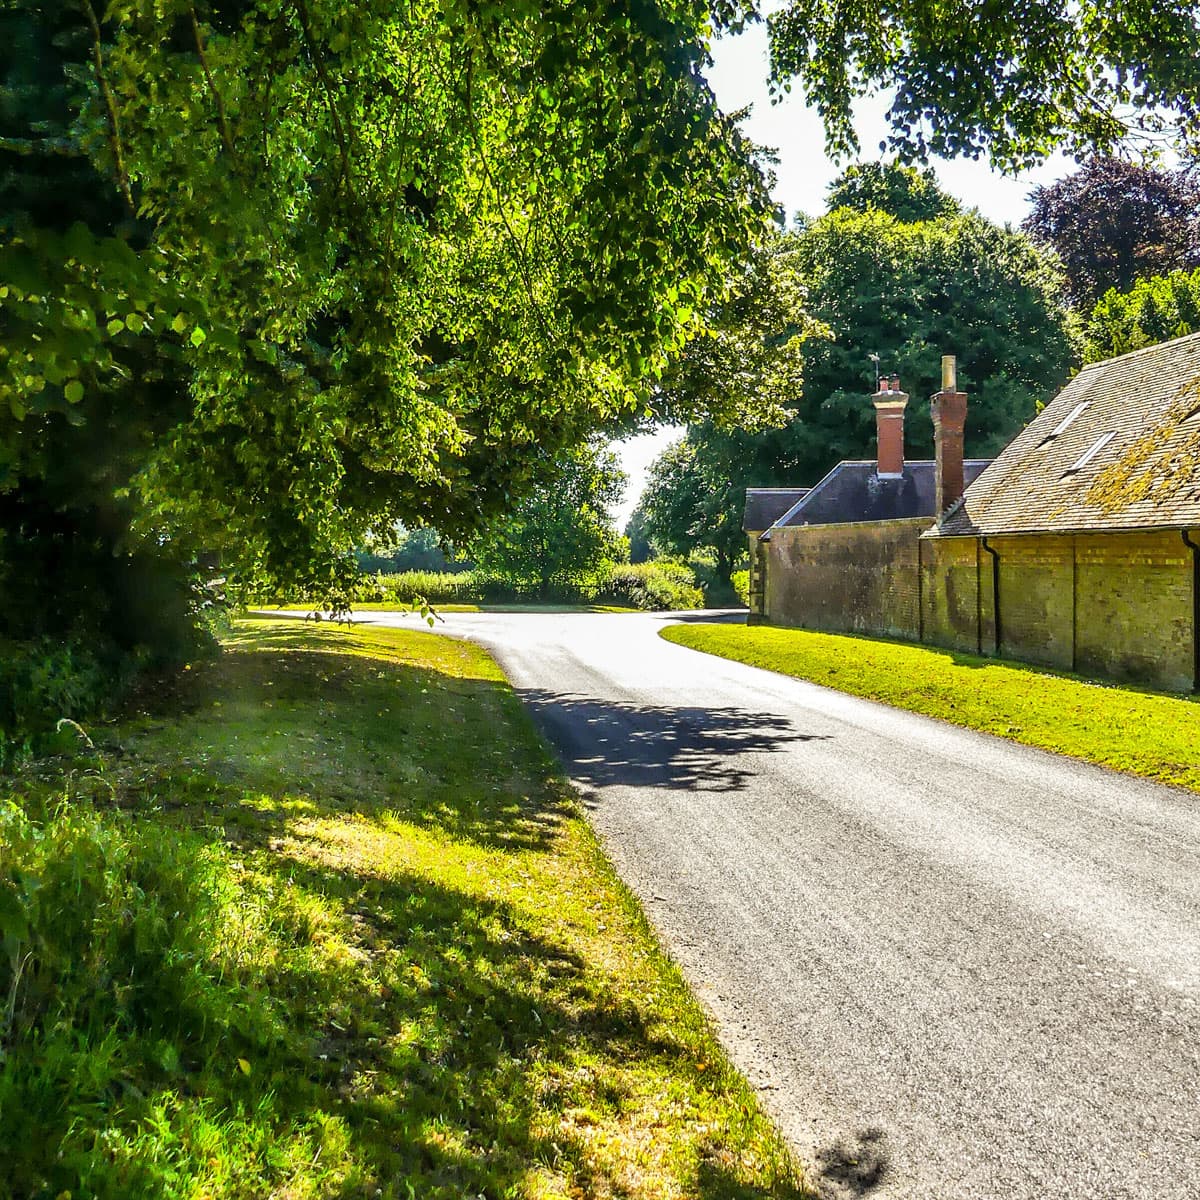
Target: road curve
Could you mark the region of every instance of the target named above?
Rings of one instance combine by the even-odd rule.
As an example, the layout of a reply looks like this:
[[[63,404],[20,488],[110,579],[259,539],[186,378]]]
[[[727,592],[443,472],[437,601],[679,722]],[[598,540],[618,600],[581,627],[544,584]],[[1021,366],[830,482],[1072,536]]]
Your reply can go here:
[[[805,1161],[822,1195],[832,1198],[1018,1200],[1200,1197],[1200,798],[669,644],[657,636],[664,618],[648,615],[450,614],[441,630],[480,641],[493,651],[549,736],[583,795],[610,855],[718,1023],[725,1043]],[[360,614],[364,620],[413,625],[412,617]]]

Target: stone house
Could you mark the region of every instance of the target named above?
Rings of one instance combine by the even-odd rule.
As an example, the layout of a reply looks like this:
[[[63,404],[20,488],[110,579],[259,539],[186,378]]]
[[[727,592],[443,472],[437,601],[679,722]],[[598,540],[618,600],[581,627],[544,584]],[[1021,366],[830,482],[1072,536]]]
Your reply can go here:
[[[952,366],[932,404],[938,441],[935,522],[922,518],[789,527],[778,522],[755,541],[763,578],[758,618],[781,624],[894,636],[1177,691],[1200,690],[1200,333],[1086,366],[973,483],[958,466],[966,397],[955,389]]]
[[[892,577],[889,542],[880,543],[878,554],[869,549],[871,538],[887,523],[922,531],[939,510],[939,487],[948,486],[935,460],[905,460],[904,421],[909,398],[894,375],[881,379],[879,391],[871,398],[876,413],[877,457],[873,460],[843,460],[811,489],[747,489],[744,522],[750,549],[750,623],[808,624],[816,628],[862,628],[894,632],[878,602],[888,588],[879,573],[903,587],[900,576]],[[962,486],[978,477],[990,460],[964,460],[961,453],[965,406],[960,414],[937,412],[938,444],[957,445],[959,481],[949,483],[961,496]],[[840,611],[847,606],[863,624],[841,625]],[[840,593],[849,584],[857,594],[853,602]],[[792,532],[811,528],[822,530],[812,535]],[[858,527],[869,526],[865,542]]]

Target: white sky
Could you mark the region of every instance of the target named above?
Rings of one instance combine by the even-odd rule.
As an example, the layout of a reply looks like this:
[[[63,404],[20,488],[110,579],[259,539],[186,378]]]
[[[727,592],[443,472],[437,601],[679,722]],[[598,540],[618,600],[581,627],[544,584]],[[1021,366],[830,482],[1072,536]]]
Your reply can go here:
[[[774,148],[779,155],[774,192],[790,222],[798,211],[816,215],[825,210],[825,189],[846,164],[830,163],[825,154],[823,129],[817,113],[807,107],[798,89],[774,106],[767,90],[768,60],[766,24],[756,24],[737,37],[722,38],[714,47],[714,65],[708,76],[723,111],[753,106],[741,128],[754,143]],[[994,222],[1018,224],[1028,212],[1028,193],[1035,184],[1052,182],[1072,169],[1073,163],[1057,157],[1035,171],[1014,177],[997,174],[984,162],[965,160],[931,162],[943,188],[969,207],[975,207]],[[616,512],[617,527],[622,530],[640,496],[649,464],[682,429],[662,429],[614,445],[629,480],[623,500]],[[885,130],[886,99],[877,97],[865,100],[856,108],[856,124],[865,161],[876,158]]]

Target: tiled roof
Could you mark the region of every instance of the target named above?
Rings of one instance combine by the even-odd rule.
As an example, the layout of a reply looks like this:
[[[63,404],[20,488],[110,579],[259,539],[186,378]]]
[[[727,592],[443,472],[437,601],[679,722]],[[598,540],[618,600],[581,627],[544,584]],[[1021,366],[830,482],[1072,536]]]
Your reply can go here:
[[[878,475],[876,460],[842,461],[805,496],[779,517],[774,527],[834,524],[854,522],[888,520],[935,515],[936,491],[935,463],[931,461],[906,462],[901,477],[882,477]],[[964,464],[964,479],[969,482],[978,476],[990,460],[967,460]]]
[[[762,531],[770,527],[778,518],[798,501],[808,494],[811,489],[805,488],[773,489],[758,488],[747,488],[743,524],[744,532]]]
[[[926,536],[952,536],[1118,529],[1200,527],[1200,472],[1194,450],[1200,450],[1200,415],[1181,420],[1200,406],[1200,334],[1193,334],[1085,367],[1072,382],[1022,431],[981,478],[966,490],[962,506]],[[1140,443],[1153,452],[1126,479],[1134,482],[1147,476],[1147,464],[1164,464],[1177,454],[1182,467],[1156,495],[1101,503],[1100,489],[1112,496],[1117,475],[1130,465],[1129,451]],[[1153,447],[1143,440],[1157,430]],[[1181,452],[1194,446],[1190,462]]]

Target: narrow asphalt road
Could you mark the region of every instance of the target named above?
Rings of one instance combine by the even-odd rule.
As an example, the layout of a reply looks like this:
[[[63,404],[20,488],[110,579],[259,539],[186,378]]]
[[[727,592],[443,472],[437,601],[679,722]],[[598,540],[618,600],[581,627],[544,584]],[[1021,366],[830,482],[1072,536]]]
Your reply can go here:
[[[671,645],[656,636],[664,618],[648,615],[453,614],[441,630],[480,641],[494,652],[561,754],[616,865],[717,1021],[725,1042],[829,1198],[1200,1199],[1200,798]],[[411,626],[412,617],[361,616]]]

